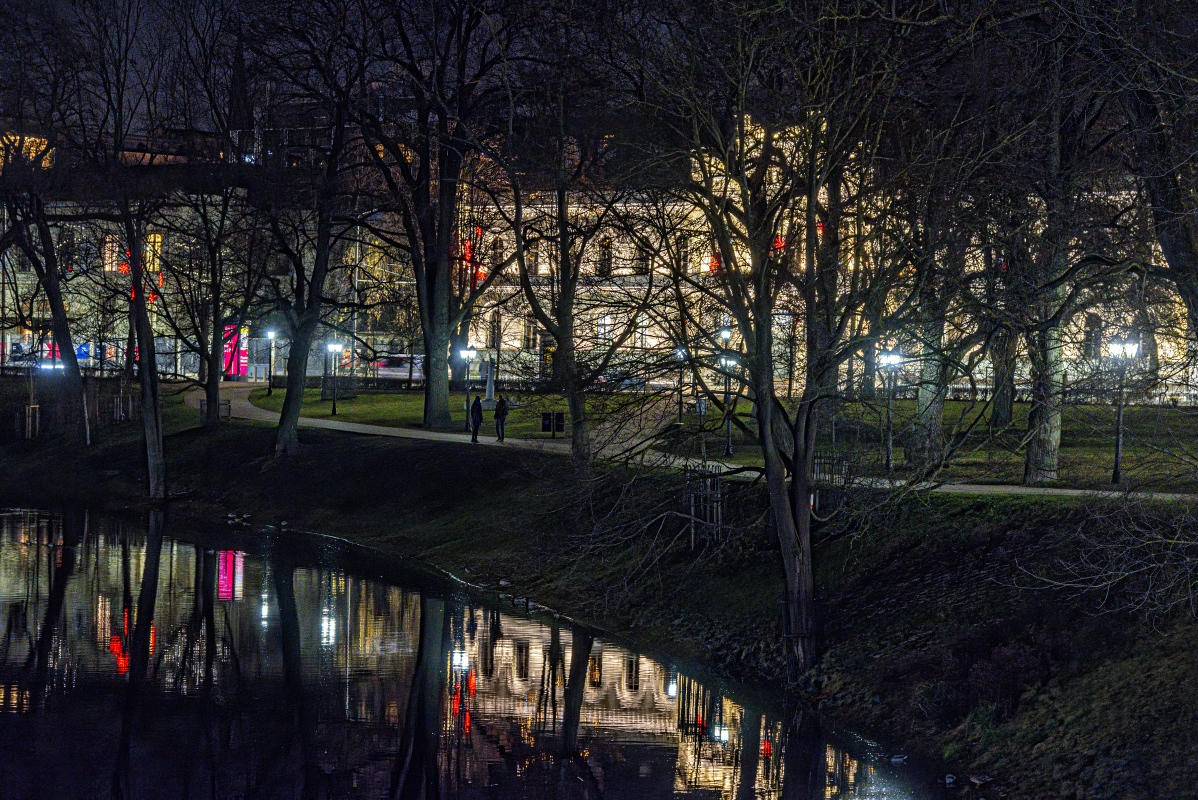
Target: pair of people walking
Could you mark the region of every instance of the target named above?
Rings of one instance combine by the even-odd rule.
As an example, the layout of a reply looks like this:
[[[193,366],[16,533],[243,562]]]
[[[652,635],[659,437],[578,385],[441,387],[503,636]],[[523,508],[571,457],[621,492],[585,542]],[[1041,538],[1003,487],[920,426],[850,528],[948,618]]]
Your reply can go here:
[[[503,442],[505,438],[506,419],[508,415],[508,405],[504,396],[500,395],[494,407],[494,417],[498,442]],[[472,436],[471,443],[478,443],[478,433],[483,421],[483,412],[481,396],[476,395],[470,410],[470,417]]]

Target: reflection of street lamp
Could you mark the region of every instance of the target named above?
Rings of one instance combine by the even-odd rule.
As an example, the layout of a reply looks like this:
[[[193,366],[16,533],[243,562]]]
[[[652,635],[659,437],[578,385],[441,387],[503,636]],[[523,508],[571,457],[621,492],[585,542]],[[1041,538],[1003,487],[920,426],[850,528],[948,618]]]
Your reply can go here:
[[[476,349],[471,346],[467,346],[459,351],[459,355],[465,363],[465,399],[466,419],[465,428],[467,432],[471,432],[470,407],[471,409],[469,394],[470,389],[469,380],[470,367],[477,353]]]
[[[343,344],[336,342],[329,342],[327,348],[332,357],[333,365],[333,390],[331,416],[337,415],[338,372],[338,368],[341,354],[344,348]]]
[[[1115,359],[1118,369],[1119,380],[1117,398],[1116,431],[1114,464],[1112,476],[1112,484],[1118,485],[1121,481],[1121,462],[1123,446],[1123,423],[1125,392],[1125,382],[1127,369],[1132,360],[1138,355],[1139,343],[1128,340],[1120,341],[1116,340],[1111,342],[1109,347],[1111,356]]]
[[[681,428],[684,423],[684,390],[685,368],[688,357],[688,351],[683,347],[678,347],[674,353],[679,363],[678,396],[678,424]]]
[[[885,426],[885,470],[889,473],[893,467],[893,415],[892,411],[894,390],[897,372],[904,360],[902,355],[897,351],[885,351],[878,356],[878,360],[887,375],[888,381]]]
[[[731,355],[722,355],[718,361],[723,369],[725,378],[724,411],[726,422],[726,443],[724,456],[729,457],[733,455],[732,440],[732,418],[730,404],[730,387],[731,371],[738,363],[736,357]],[[722,330],[720,338],[725,338]]]
[[[275,331],[267,331],[267,337],[269,341],[268,378],[268,387],[267,396],[271,396],[273,389],[273,377],[275,358]]]

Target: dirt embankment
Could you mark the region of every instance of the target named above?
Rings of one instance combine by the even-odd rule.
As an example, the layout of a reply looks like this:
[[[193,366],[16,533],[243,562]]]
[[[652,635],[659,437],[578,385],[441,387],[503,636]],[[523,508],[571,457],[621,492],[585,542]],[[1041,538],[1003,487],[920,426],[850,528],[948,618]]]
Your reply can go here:
[[[1046,588],[1033,576],[1050,573],[1076,549],[1076,528],[1084,513],[1077,503],[941,497],[883,507],[866,516],[870,523],[821,545],[817,551],[820,591],[824,601],[827,656],[799,688],[833,717],[915,751],[942,756],[956,772],[994,774],[1014,797],[1145,798],[1196,796],[1198,680],[1192,665],[1198,630],[1188,616],[1158,620],[1155,629],[1135,614],[1097,614],[1097,598]],[[303,454],[281,462],[267,457],[274,432],[268,427],[235,422],[214,435],[186,429],[167,438],[174,512],[209,519],[248,513],[259,524],[316,530],[432,562],[477,584],[508,588],[662,650],[679,659],[693,658],[733,678],[781,681],[779,610],[783,588],[776,551],[763,524],[748,525],[718,548],[628,540],[628,530],[655,516],[667,485],[644,480],[624,498],[630,511],[595,524],[627,482],[577,484],[563,458],[516,451],[305,431]],[[9,505],[77,502],[123,508],[140,503],[140,462],[135,433],[125,429],[87,450],[66,439],[0,448],[0,467],[7,477],[0,498]],[[752,497],[742,500],[745,520],[754,518]]]

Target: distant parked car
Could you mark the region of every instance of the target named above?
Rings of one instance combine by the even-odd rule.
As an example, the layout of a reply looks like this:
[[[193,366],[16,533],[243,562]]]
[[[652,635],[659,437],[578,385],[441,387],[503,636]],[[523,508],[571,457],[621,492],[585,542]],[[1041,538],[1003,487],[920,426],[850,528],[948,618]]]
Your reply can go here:
[[[424,380],[423,368],[423,356],[418,354],[400,354],[380,357],[373,365],[378,378]]]

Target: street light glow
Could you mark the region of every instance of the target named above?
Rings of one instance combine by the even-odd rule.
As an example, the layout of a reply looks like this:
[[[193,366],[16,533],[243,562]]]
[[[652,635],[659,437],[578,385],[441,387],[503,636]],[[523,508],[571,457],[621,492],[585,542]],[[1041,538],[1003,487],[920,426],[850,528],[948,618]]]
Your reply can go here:
[[[467,361],[472,361],[477,354],[477,350],[472,347],[467,347],[459,351],[459,354],[462,360]]]
[[[904,359],[901,353],[897,351],[885,351],[878,356],[879,363],[885,368],[895,368],[899,366],[903,363]]]
[[[720,357],[720,363],[724,368],[728,368],[735,367],[738,362],[736,358],[737,357],[725,355]]]
[[[344,345],[338,342],[328,342],[327,348],[330,353],[340,353],[344,350]]]
[[[1111,355],[1116,358],[1132,359],[1137,356],[1139,348],[1139,342],[1129,340],[1119,341],[1111,341],[1110,348]]]
[[[678,360],[683,361],[687,360],[688,356],[688,353],[686,349],[681,347],[678,347],[675,352],[675,355]]]
[[[729,342],[732,336],[732,330],[726,326],[719,329],[718,334],[721,340],[726,344]]]
[[[267,338],[273,341],[275,339],[275,335],[276,335],[275,331],[271,330],[272,331],[267,331]]]

